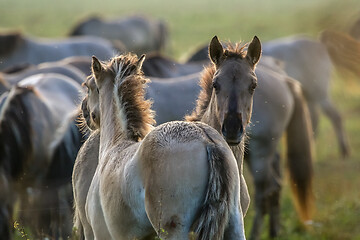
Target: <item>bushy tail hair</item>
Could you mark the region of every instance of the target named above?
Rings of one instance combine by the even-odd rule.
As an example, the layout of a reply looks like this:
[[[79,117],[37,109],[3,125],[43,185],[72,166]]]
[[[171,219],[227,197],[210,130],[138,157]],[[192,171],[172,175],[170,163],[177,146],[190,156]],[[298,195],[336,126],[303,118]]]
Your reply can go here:
[[[231,181],[229,173],[229,166],[221,149],[210,142],[207,146],[207,153],[209,164],[209,174],[208,183],[204,203],[199,213],[198,217],[193,224],[192,228],[195,234],[197,240],[215,240],[222,239],[224,235],[225,229],[228,223],[230,208],[232,204],[231,189]]]
[[[324,44],[329,54],[332,61],[338,69],[342,72],[348,73],[352,73],[359,77],[360,75],[360,41],[345,33],[338,32],[336,31],[326,30],[321,33],[320,37],[320,41]]]
[[[312,127],[308,108],[302,92],[301,84],[289,78],[287,82],[290,89],[293,95],[295,105],[294,110],[287,128],[287,135],[286,139],[287,143],[287,161],[290,174],[291,187],[294,197],[296,208],[302,221],[310,220],[312,216],[313,205],[314,199],[312,187],[313,171],[312,163],[313,159],[313,140]]]

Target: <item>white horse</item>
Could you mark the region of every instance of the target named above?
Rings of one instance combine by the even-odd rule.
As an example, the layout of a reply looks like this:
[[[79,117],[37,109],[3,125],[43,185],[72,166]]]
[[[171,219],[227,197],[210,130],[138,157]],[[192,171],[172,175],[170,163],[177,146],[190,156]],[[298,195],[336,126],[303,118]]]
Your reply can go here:
[[[86,216],[92,231],[85,239],[141,239],[156,234],[165,239],[188,239],[189,232],[193,230],[198,239],[245,239],[243,224],[243,216],[240,205],[240,179],[236,161],[225,140],[213,128],[201,123],[171,122],[152,129],[153,119],[149,101],[144,101],[144,86],[146,81],[140,70],[143,58],[138,59],[131,55],[117,57],[106,63],[100,63],[94,56],[92,67],[99,92],[100,112],[100,133],[99,162],[88,193],[85,206]]]

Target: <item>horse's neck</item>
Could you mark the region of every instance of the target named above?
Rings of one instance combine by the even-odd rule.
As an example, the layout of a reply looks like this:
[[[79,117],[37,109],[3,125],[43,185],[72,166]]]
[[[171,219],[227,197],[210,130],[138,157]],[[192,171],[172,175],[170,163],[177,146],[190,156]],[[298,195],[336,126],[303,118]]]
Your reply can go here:
[[[241,174],[243,173],[243,168],[244,150],[244,140],[242,140],[238,145],[234,146],[230,146],[230,148],[232,151],[236,159],[238,166],[240,175]]]
[[[216,104],[213,98],[212,98],[206,110],[200,120],[202,122],[207,124],[215,129],[221,134],[221,125],[216,115],[217,115]]]
[[[203,115],[200,120],[202,122],[207,124],[212,127],[216,130],[222,135],[221,130],[221,126],[220,122],[216,116],[216,111],[215,102],[213,98],[210,102],[208,107]],[[242,171],[243,159],[244,153],[243,155],[244,149],[244,140],[243,140],[236,146],[231,146],[230,148],[232,151],[237,161],[238,165],[240,171]]]
[[[105,83],[104,90],[100,92],[100,139],[100,153],[104,148],[108,149],[117,144],[118,144],[120,139],[126,139],[126,121],[125,114],[121,105],[119,98],[117,94],[117,88],[111,83]]]

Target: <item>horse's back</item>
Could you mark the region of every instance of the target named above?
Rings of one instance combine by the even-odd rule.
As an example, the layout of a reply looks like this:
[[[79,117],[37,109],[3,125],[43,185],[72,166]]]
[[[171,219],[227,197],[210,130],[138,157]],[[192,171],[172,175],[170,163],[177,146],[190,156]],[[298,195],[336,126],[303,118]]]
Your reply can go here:
[[[19,86],[26,87],[32,87],[37,96],[42,100],[47,107],[53,114],[54,120],[58,121],[63,118],[70,115],[77,107],[80,101],[81,86],[74,81],[70,78],[66,76],[59,74],[54,74],[50,73],[48,74],[37,74],[24,79],[18,83]]]
[[[81,37],[74,37],[66,39],[50,39],[24,38],[24,41],[6,55],[0,57],[2,61],[0,65],[0,69],[4,69],[15,65],[24,64],[39,64],[44,62],[61,60],[61,59],[72,56],[90,56],[95,55],[103,60],[108,59],[114,55],[115,51],[111,43],[104,39],[98,37],[86,36]]]
[[[151,78],[152,81],[148,84],[149,86],[146,90],[146,98],[153,100],[153,108],[156,113],[156,122],[159,124],[164,123],[170,121],[178,120],[182,120],[186,114],[190,114],[195,107],[196,103],[196,99],[199,93],[201,88],[198,84],[200,76],[200,73],[192,74],[175,78],[160,79],[156,78]]]
[[[326,97],[328,91],[332,68],[333,66],[330,58],[324,45],[318,41],[306,37],[296,36],[286,38],[273,40],[265,43],[263,47],[263,53],[279,59],[283,61],[285,69],[288,75],[296,79],[301,82],[308,99],[322,99]]]
[[[69,66],[57,64],[57,62],[46,62],[30,68],[17,73],[4,75],[4,78],[12,85],[13,85],[28,77],[33,76],[31,75],[42,74],[53,73],[60,74],[64,75],[72,79],[78,83],[81,84],[84,80],[86,78],[84,74],[79,70],[77,68],[70,65]]]

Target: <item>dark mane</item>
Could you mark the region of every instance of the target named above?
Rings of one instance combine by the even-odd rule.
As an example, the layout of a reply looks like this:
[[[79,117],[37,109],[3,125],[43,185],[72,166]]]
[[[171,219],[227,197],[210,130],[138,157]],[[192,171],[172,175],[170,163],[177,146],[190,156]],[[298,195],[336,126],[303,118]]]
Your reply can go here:
[[[24,97],[28,94],[33,92],[33,88],[25,88],[16,86],[11,91],[1,111],[0,118],[0,166],[4,168],[7,173],[13,178],[17,178],[22,171],[24,166],[29,160],[29,158],[32,154],[33,148],[31,138],[32,130],[29,121],[29,114],[27,110]]]
[[[158,77],[162,77],[163,68],[164,69],[170,69],[174,68],[175,62],[169,58],[162,55],[158,53],[152,53],[151,55],[147,56],[143,63],[142,70],[146,76]]]
[[[24,39],[21,33],[17,32],[14,32],[10,33],[0,33],[0,56],[5,56],[11,54],[19,45],[23,43]]]
[[[203,70],[199,85],[201,86],[201,90],[197,99],[196,103],[196,107],[194,111],[189,115],[184,117],[188,121],[200,121],[208,106],[210,102],[213,90],[212,82],[213,78],[216,71],[216,66],[213,64],[207,67]],[[232,58],[239,59],[237,58],[243,59],[246,55],[245,47],[248,45],[241,45],[241,43],[236,43],[236,45],[232,45],[231,43],[228,43],[226,48],[224,52],[224,60]]]
[[[146,78],[141,70],[137,70],[138,57],[135,55],[130,53],[128,54],[113,58],[110,62],[109,66],[113,73],[115,78],[119,77],[122,79],[118,88],[118,93],[120,97],[120,100],[124,109],[127,120],[127,136],[135,141],[141,140],[148,132],[151,126],[155,124],[154,115],[153,111],[151,109],[152,102],[148,100],[145,100],[145,89],[146,84],[149,80]],[[118,82],[121,79],[117,79]]]

